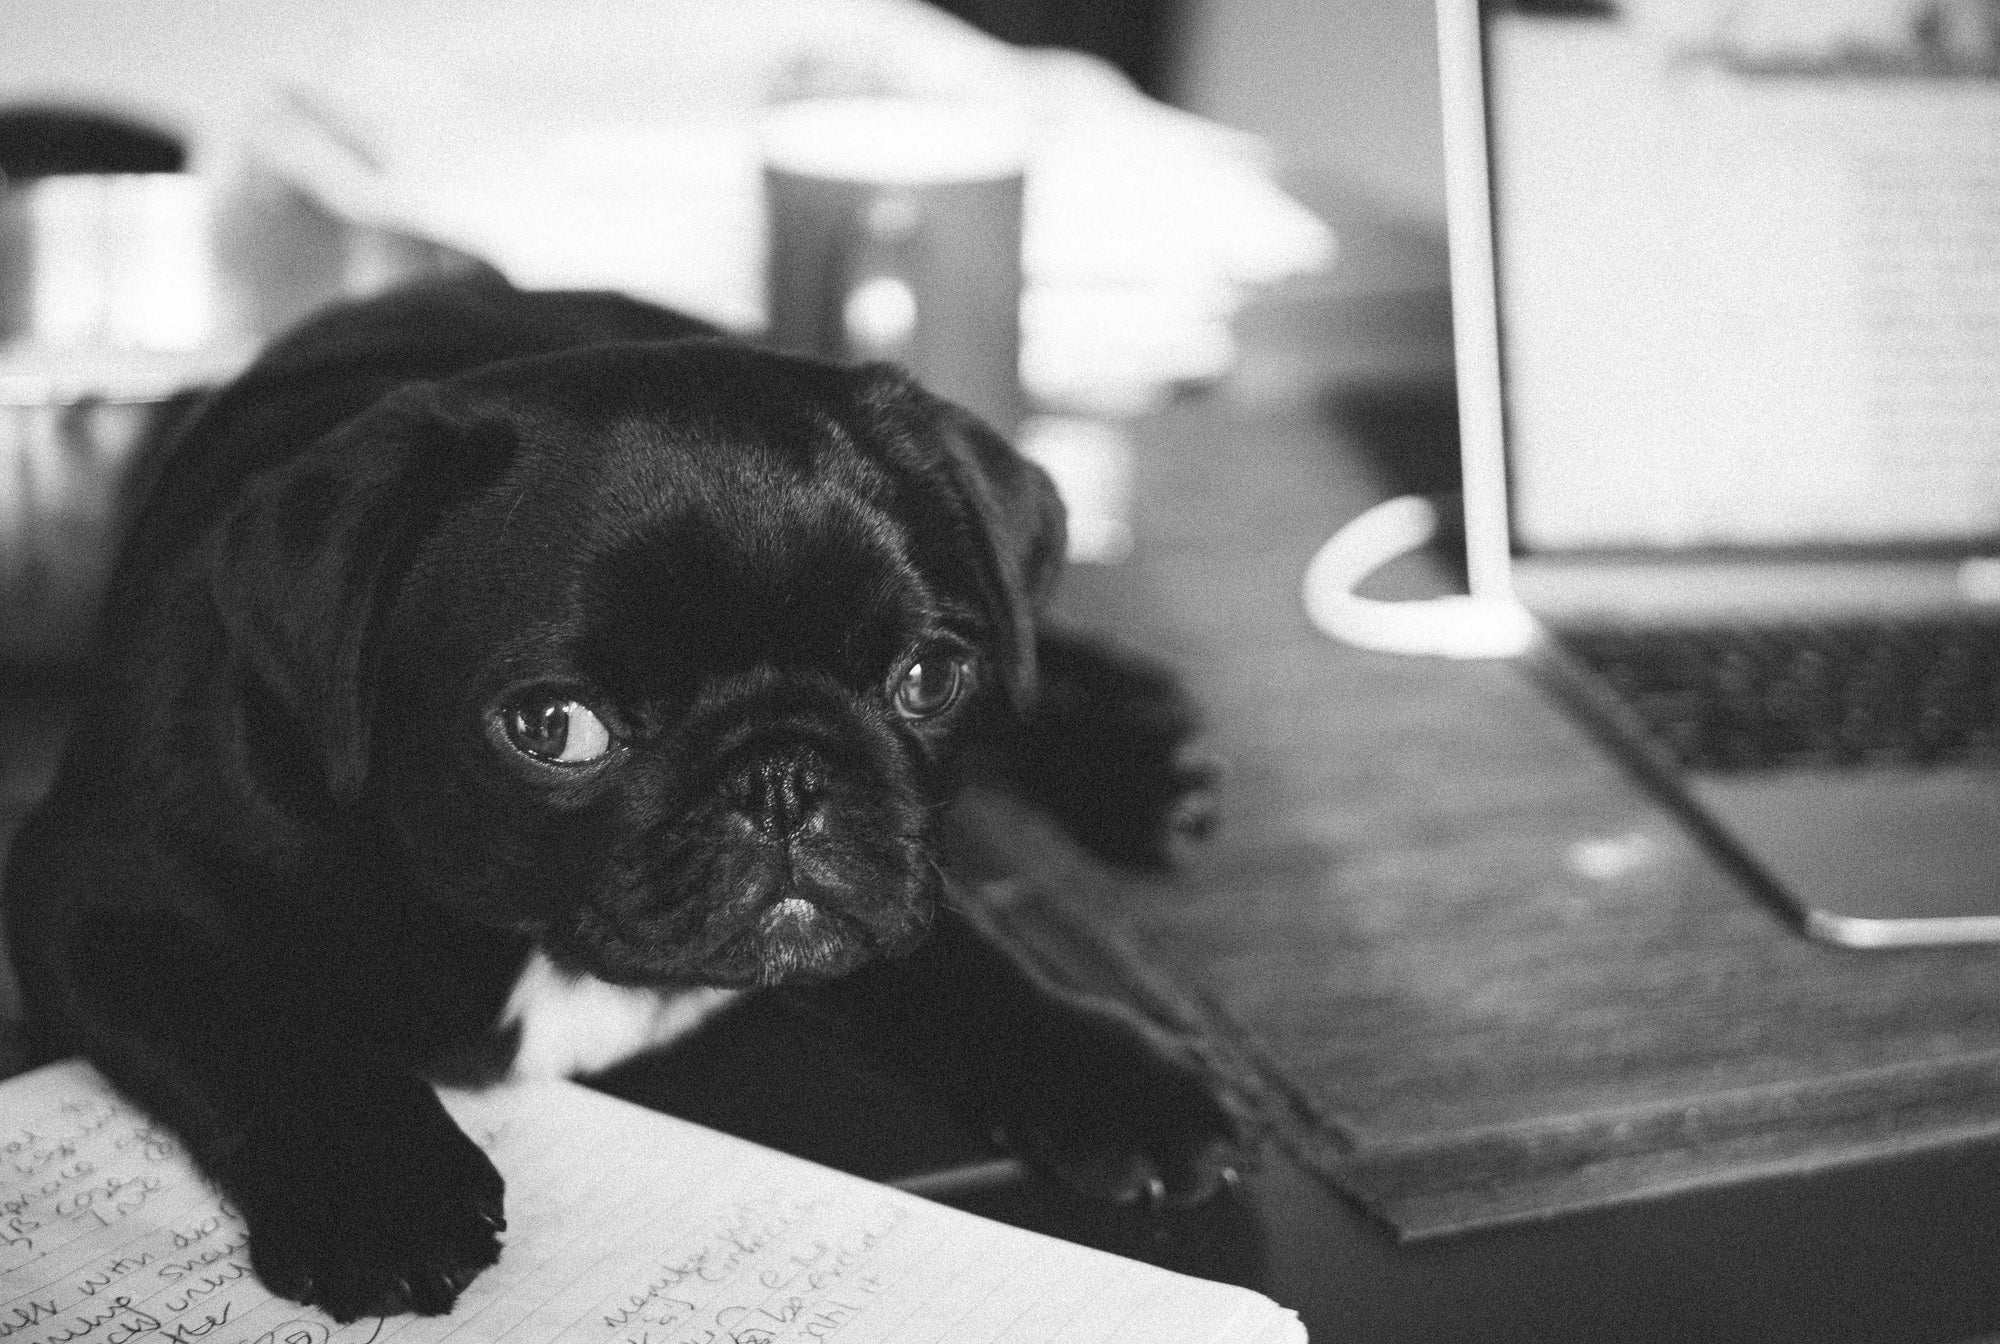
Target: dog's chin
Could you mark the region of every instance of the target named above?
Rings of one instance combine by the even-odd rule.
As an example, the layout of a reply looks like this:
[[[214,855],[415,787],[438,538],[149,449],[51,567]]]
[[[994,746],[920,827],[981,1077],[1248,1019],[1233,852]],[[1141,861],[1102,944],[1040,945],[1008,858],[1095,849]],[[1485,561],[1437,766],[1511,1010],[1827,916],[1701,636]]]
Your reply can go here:
[[[743,988],[822,981],[844,975],[878,958],[903,955],[919,944],[929,929],[937,895],[933,884],[911,875],[876,874],[869,881],[835,884],[776,877],[769,866],[758,865],[756,871],[719,884],[700,899],[653,918],[621,917],[600,907],[586,906],[567,929],[551,930],[544,944],[559,963],[612,983],[661,987],[697,985]]]
[[[711,933],[696,946],[671,948],[620,939],[563,940],[552,949],[557,959],[612,983],[666,987],[701,985],[740,989],[822,981],[845,975],[881,957],[900,955],[918,945],[929,927],[929,911],[914,912],[891,928],[869,927],[806,896],[784,896],[726,934]]]
[[[727,939],[704,962],[704,980],[730,986],[772,985],[822,980],[846,974],[878,956],[902,950],[908,940],[893,938],[886,944],[850,918],[804,895],[787,895],[761,912],[751,926]]]

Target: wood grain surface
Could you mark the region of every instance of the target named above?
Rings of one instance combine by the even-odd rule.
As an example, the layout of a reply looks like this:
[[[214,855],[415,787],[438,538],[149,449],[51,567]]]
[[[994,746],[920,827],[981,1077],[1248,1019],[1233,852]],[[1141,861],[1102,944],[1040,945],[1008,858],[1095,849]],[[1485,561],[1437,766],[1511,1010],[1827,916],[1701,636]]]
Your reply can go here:
[[[1068,899],[1141,946],[1256,1055],[1293,1153],[1414,1239],[1695,1187],[1949,1145],[2000,1132],[2000,948],[1853,953],[1806,942],[1633,780],[1516,665],[1378,655],[1333,644],[1306,622],[1298,582],[1314,549],[1341,523],[1395,490],[1450,485],[1450,393],[1437,384],[1361,385],[1311,377],[1311,312],[1247,326],[1245,365],[1232,385],[1168,409],[1137,426],[1137,552],[1125,566],[1074,571],[1059,613],[1176,662],[1196,684],[1230,775],[1222,832],[1178,879],[1141,883],[1083,867],[1064,880]],[[1446,590],[1451,566],[1435,555],[1385,577],[1389,593]],[[1045,848],[1033,861],[1058,873],[1057,842],[1024,834],[999,843]],[[1260,378],[1259,359],[1286,361]]]

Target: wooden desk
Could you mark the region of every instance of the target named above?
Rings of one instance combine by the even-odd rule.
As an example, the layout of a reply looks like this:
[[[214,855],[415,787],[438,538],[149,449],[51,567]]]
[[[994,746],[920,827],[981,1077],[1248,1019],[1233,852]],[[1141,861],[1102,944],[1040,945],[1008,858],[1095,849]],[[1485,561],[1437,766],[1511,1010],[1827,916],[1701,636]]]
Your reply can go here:
[[[1268,1254],[1266,1290],[1306,1312],[1318,1338],[1954,1338],[2000,1327],[1990,1211],[2000,1182],[2000,948],[1854,954],[1808,943],[1790,931],[1514,666],[1387,657],[1335,646],[1308,627],[1297,587],[1311,553],[1339,524],[1400,487],[1449,484],[1449,403],[1439,385],[1358,386],[1340,374],[1358,366],[1338,313],[1278,304],[1249,326],[1242,386],[1173,408],[1140,427],[1137,554],[1122,568],[1079,572],[1061,604],[1065,615],[1173,659],[1194,677],[1233,772],[1221,837],[1176,883],[1077,882],[1077,895],[1146,944],[1245,1032],[1295,1091],[1289,1151],[1255,1185]],[[1416,592],[1450,582],[1437,562],[1412,566],[1395,581]]]

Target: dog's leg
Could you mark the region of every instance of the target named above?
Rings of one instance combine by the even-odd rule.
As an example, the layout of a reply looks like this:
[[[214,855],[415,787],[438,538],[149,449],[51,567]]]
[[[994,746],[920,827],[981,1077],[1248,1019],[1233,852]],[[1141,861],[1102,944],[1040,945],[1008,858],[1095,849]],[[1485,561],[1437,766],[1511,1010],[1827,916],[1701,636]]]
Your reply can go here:
[[[843,1038],[918,1085],[935,1090],[968,1121],[1070,1188],[1115,1202],[1190,1205],[1208,1200],[1249,1158],[1248,1128],[1218,1097],[1184,1044],[1120,1006],[1075,995],[1048,982],[1010,955],[964,911],[945,909],[929,941],[907,958],[880,962],[837,982],[785,991],[802,1010],[836,1026]]]
[[[252,942],[218,937],[216,893],[228,880],[189,859],[121,856],[117,840],[35,816],[17,838],[8,872],[10,933],[30,1015],[31,1042],[42,1059],[82,1050],[127,1094],[175,1132],[249,1222],[251,1264],[271,1289],[345,1320],[395,1311],[447,1311],[461,1289],[498,1256],[504,1186],[488,1157],[458,1129],[426,1083],[347,1037],[355,1021],[336,1004],[395,992],[362,969],[283,955]]]
[[[1038,634],[1039,693],[1032,711],[1000,754],[1002,782],[1048,811],[1080,842],[1106,860],[1143,870],[1169,867],[1189,843],[1205,837],[1214,823],[1217,767],[1194,748],[1200,727],[1197,712],[1172,673],[1157,663],[1077,634],[1045,627]]]

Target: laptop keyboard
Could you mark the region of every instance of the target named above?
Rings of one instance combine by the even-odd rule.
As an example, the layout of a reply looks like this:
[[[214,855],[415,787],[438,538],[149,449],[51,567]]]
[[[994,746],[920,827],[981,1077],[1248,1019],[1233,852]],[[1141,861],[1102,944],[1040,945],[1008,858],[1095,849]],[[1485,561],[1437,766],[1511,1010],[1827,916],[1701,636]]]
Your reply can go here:
[[[1560,633],[1561,643],[1631,708],[1685,768],[1731,772],[1792,768],[1847,768],[1882,763],[1918,765],[2000,761],[2000,622],[1950,619],[1841,624],[1570,631]]]

